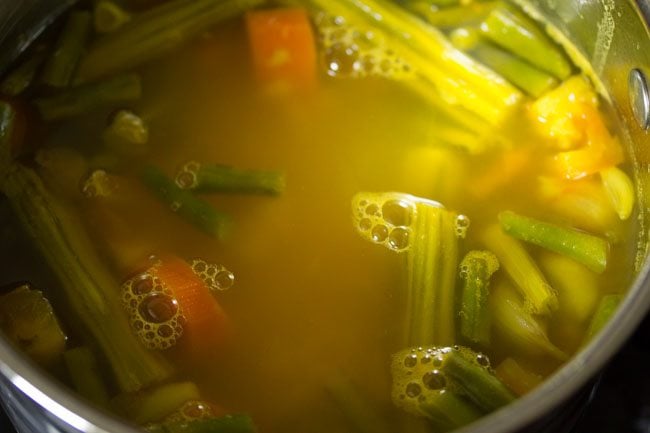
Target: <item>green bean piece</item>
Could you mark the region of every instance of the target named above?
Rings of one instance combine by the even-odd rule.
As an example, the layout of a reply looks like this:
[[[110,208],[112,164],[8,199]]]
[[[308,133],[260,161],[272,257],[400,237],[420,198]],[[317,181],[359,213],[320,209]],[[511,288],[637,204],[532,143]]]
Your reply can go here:
[[[150,422],[158,421],[170,415],[180,408],[183,404],[189,401],[197,401],[201,399],[198,387],[193,382],[179,382],[166,384],[150,389],[136,393],[129,393],[121,394],[111,400],[111,405],[115,408],[128,419],[140,425]]]
[[[135,391],[163,380],[171,375],[172,370],[160,354],[146,349],[138,341],[129,324],[119,297],[119,285],[97,254],[86,232],[82,229],[83,223],[66,209],[46,188],[41,179],[34,171],[20,164],[10,164],[1,185],[23,227],[58,278],[72,310],[80,319],[81,327],[99,347],[106,358],[119,388],[125,391]]]
[[[437,91],[447,103],[460,106],[474,113],[492,125],[501,123],[511,112],[522,98],[521,93],[503,78],[453,47],[444,35],[437,29],[392,2],[385,0],[367,0],[350,2],[345,0],[307,0],[310,5],[333,16],[342,16],[354,27],[377,34],[380,38],[391,42],[390,48],[408,64],[412,67],[418,77],[431,87],[430,93]]]
[[[484,346],[490,345],[490,332],[491,322],[488,301],[490,277],[499,267],[499,262],[495,255],[488,251],[478,251],[474,250],[467,253],[460,265],[460,274],[463,284],[460,312],[460,332],[462,337],[471,342]]]
[[[544,356],[556,361],[563,361],[567,360],[567,355],[554,345],[549,339],[544,329],[531,313],[522,305],[512,287],[505,281],[501,281],[501,284],[496,287],[491,296],[490,308],[491,308],[494,330],[515,350],[524,355],[531,357]]]
[[[452,348],[443,358],[442,365],[440,369],[444,375],[463,391],[463,393],[479,407],[486,412],[491,412],[513,401],[515,397],[509,389],[495,376],[485,367],[479,364],[476,360],[479,355],[468,349],[457,350]]]
[[[239,169],[222,165],[208,165],[195,162],[189,162],[182,167],[176,177],[176,182],[179,187],[204,192],[244,193],[278,195],[284,192],[286,183],[284,173],[279,171],[251,170]]]
[[[601,238],[573,229],[562,227],[520,215],[510,211],[504,211],[499,214],[499,219],[502,229],[510,235],[524,241],[528,242],[569,257],[583,264],[594,272],[601,273],[606,269],[609,246],[608,242]]]
[[[81,61],[77,75],[77,81],[85,82],[127,71],[170,52],[203,33],[215,24],[233,17],[249,9],[262,4],[263,0],[173,0],[155,7],[133,19],[116,31],[106,35],[90,47],[87,54]]]
[[[558,85],[558,81],[551,75],[539,69],[518,57],[511,54],[486,42],[480,42],[469,52],[472,56],[502,76],[532,97],[536,98]]]
[[[406,346],[439,345],[449,345],[455,343],[455,285],[458,260],[458,241],[456,231],[456,221],[457,215],[441,207],[437,207],[426,202],[417,202],[410,238],[411,244],[406,254],[407,298],[406,325]]]
[[[95,30],[99,33],[110,33],[115,31],[132,19],[131,15],[124,10],[119,4],[109,0],[100,0],[95,4],[93,12],[94,24]]]
[[[43,97],[35,100],[34,102],[44,120],[53,121],[78,116],[97,108],[135,101],[141,98],[142,92],[140,76],[134,74],[115,76],[105,81],[87,84],[69,89],[50,97]]]
[[[487,38],[498,45],[527,61],[539,69],[547,72],[562,80],[568,78],[572,71],[571,65],[562,51],[544,32],[539,29],[535,23],[512,6],[501,3],[499,7],[495,8],[481,24],[481,29]]]
[[[76,390],[80,395],[96,405],[103,408],[108,408],[109,397],[107,389],[98,366],[94,355],[88,347],[83,346],[65,351],[63,355],[68,374]]]
[[[556,311],[558,307],[558,302],[556,294],[546,280],[536,264],[519,241],[505,234],[498,225],[494,225],[484,231],[482,239],[488,249],[496,255],[501,265],[523,296],[526,310],[535,314],[546,315]]]
[[[47,85],[59,88],[66,87],[70,84],[92,29],[91,13],[83,11],[76,11],[69,14],[67,20],[50,56],[44,66],[41,77],[42,82]]]
[[[17,96],[23,93],[34,83],[34,80],[46,57],[44,50],[38,50],[33,53],[13,70],[10,74],[6,76],[0,85],[0,92],[5,95],[10,96]]]
[[[441,392],[428,398],[424,402],[418,403],[419,412],[430,421],[438,431],[450,431],[470,423],[480,418],[483,414],[479,409],[456,394],[452,392]]]
[[[342,372],[337,372],[326,384],[326,390],[358,433],[390,433],[392,430],[382,411],[373,405],[368,396],[354,383],[352,379]]]
[[[192,421],[177,421],[153,425],[144,429],[150,433],[256,433],[257,430],[250,416],[241,414],[235,414],[217,418],[190,420]]]
[[[460,5],[455,4],[451,7],[439,8],[431,7],[428,1],[407,1],[406,7],[420,16],[428,23],[440,29],[448,30],[465,26],[478,26],[496,6],[498,3],[494,1],[474,2],[467,5]]]
[[[207,202],[195,196],[192,192],[179,188],[172,179],[168,177],[156,167],[152,166],[146,166],[142,173],[141,179],[161,201],[168,205],[170,209],[181,217],[201,230],[220,239],[225,238],[230,226],[230,218],[226,215],[217,211]]]
[[[623,299],[623,295],[619,294],[615,294],[611,295],[604,295],[598,305],[590,323],[587,333],[587,340],[593,338],[598,332],[604,328],[604,327],[614,314],[616,312],[619,305]]]
[[[39,364],[46,367],[51,366],[59,359],[65,347],[67,338],[61,329],[51,305],[42,292],[34,289],[25,283],[10,292],[0,296],[0,328],[9,340],[18,348]]]

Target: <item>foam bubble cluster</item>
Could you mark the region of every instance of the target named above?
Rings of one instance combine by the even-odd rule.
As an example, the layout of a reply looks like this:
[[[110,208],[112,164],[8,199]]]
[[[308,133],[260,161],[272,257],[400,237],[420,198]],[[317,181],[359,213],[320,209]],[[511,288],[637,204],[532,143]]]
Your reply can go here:
[[[390,193],[359,193],[353,200],[353,217],[356,229],[364,238],[372,242],[383,245],[391,250],[400,252],[408,249],[411,232],[410,226],[415,212],[415,198],[406,194]]]
[[[216,415],[212,407],[209,403],[197,400],[191,400],[184,403],[180,408],[165,419],[165,423],[174,422],[192,421],[202,419],[208,419],[216,417]]]
[[[378,76],[395,79],[409,77],[413,75],[412,67],[405,61],[388,48],[386,42],[382,36],[375,32],[355,28],[346,22],[345,18],[321,12],[315,16],[315,21],[322,47],[322,60],[325,65],[328,75],[339,77],[350,77],[357,78],[369,76]]]
[[[185,319],[178,303],[164,283],[157,275],[158,264],[153,266],[146,271],[128,280],[122,284],[122,301],[128,313],[130,324],[135,333],[147,348],[154,349],[167,349],[175,345],[178,340],[183,334],[183,327]]]
[[[234,285],[235,277],[233,273],[220,264],[212,264],[200,259],[194,259],[191,264],[191,267],[195,274],[201,278],[212,291],[224,291],[229,289]]]
[[[392,398],[396,405],[410,413],[420,415],[419,405],[426,404],[428,399],[433,399],[438,395],[445,392],[464,393],[444,374],[444,364],[448,354],[455,351],[468,360],[485,369],[490,369],[489,359],[484,354],[478,354],[467,348],[455,346],[451,347],[414,348],[402,350],[392,356],[391,371],[393,379]]]
[[[175,184],[182,189],[195,189],[198,185],[198,172],[200,168],[200,163],[194,161],[190,161],[181,166],[175,178]]]

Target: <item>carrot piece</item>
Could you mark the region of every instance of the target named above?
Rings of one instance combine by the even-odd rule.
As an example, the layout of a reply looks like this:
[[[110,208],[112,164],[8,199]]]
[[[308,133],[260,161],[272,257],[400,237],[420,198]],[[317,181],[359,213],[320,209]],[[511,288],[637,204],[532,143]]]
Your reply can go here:
[[[183,335],[180,340],[178,346],[181,356],[194,360],[199,360],[208,356],[216,351],[225,341],[229,333],[229,325],[227,316],[211,292],[209,288],[199,276],[195,274],[190,265],[178,257],[165,257],[152,270],[176,300],[183,316]]]
[[[275,88],[309,87],[314,83],[316,76],[316,56],[315,39],[307,11],[301,8],[281,8],[268,10],[254,10],[246,13],[246,22],[255,73],[258,80]]]
[[[514,179],[529,169],[533,160],[533,156],[529,148],[520,148],[509,150],[505,152],[476,179],[472,188],[472,191],[476,197],[486,197],[512,182]]]
[[[580,149],[557,153],[553,159],[554,169],[562,176],[568,179],[578,179],[595,173],[623,162],[624,158],[622,147],[616,138],[610,135],[603,121],[601,113],[594,107],[585,104],[581,115],[574,120],[584,132],[586,137],[586,144]]]

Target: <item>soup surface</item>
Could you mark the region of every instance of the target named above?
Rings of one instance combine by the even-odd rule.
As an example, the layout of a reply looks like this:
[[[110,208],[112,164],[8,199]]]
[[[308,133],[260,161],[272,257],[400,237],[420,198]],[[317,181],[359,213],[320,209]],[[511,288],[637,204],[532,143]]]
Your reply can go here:
[[[414,1],[403,9],[389,2],[366,2],[384,14],[384,20],[367,17],[350,2],[298,2],[292,5],[223,1],[236,12],[214,12],[213,0],[115,3],[104,0],[72,12],[28,54],[23,65],[40,58],[29,86],[2,102],[15,121],[2,146],[14,146],[16,160],[2,163],[10,227],[2,234],[17,256],[3,260],[7,297],[21,280],[45,292],[67,337],[42,364],[93,403],[154,431],[181,431],[179,422],[223,421],[228,414],[248,414],[260,432],[436,431],[457,428],[531,390],[587,342],[632,280],[635,255],[634,193],[615,126],[589,82],[536,26],[537,41],[553,55],[541,62],[491,36],[490,29],[505,13],[520,14],[513,6],[485,2],[445,6]],[[440,69],[453,78],[454,68],[490,68],[484,79],[510,91],[503,100],[468,102],[431,80],[418,45],[406,51],[391,16],[409,15],[433,40],[459,59]],[[51,52],[71,52],[65,37],[92,15],[94,19],[73,56],[72,78],[60,80]],[[130,339],[139,345],[152,378],[123,374],[130,361],[108,353]],[[139,47],[168,29],[177,25],[180,39],[150,56]],[[206,26],[195,36],[181,26],[195,16],[225,15]],[[39,253],[26,252],[15,225],[22,227]],[[113,51],[124,45],[142,60],[121,60]],[[96,87],[121,78],[121,82],[106,99]],[[118,96],[137,78],[138,96]],[[516,61],[518,79],[508,79],[507,65]],[[75,364],[78,349],[88,349],[86,361]],[[97,376],[75,377],[74,365]],[[99,288],[100,308],[86,287]],[[484,85],[461,77],[459,87]],[[236,186],[223,186],[229,172]],[[91,381],[102,391],[87,391]]]

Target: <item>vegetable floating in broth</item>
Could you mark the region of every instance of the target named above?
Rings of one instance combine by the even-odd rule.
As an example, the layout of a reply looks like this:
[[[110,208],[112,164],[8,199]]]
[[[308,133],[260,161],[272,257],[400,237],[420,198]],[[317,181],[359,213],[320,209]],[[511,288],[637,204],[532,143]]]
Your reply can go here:
[[[635,193],[630,166],[604,99],[545,31],[513,4],[499,1],[267,0],[101,0],[81,3],[19,60],[0,85],[0,189],[5,197],[3,212],[17,229],[3,234],[15,257],[5,260],[0,324],[7,338],[89,402],[151,432],[444,432],[466,425],[530,392],[588,342],[613,314],[634,274]]]

